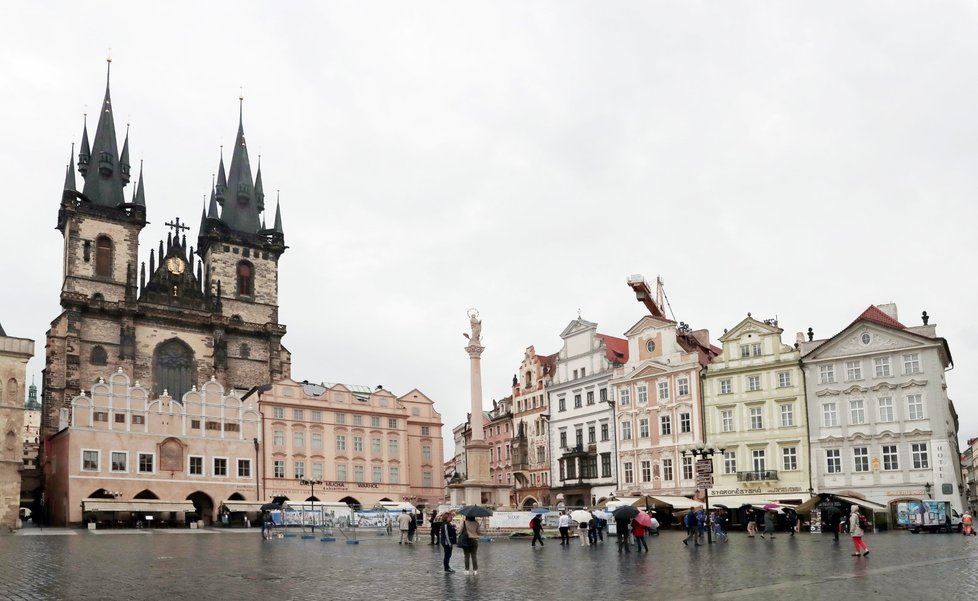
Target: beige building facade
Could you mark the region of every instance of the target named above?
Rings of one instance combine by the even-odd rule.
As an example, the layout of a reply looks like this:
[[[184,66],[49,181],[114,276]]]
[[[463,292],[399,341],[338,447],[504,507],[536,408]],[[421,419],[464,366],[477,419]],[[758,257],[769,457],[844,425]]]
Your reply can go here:
[[[34,354],[34,340],[7,336],[0,325],[0,435],[2,435],[2,447],[0,447],[0,528],[15,528],[19,522],[19,509],[21,502],[21,473],[23,466],[23,434],[25,415],[25,388],[27,363]]]
[[[513,460],[512,465],[514,489],[514,506],[519,507],[547,506],[551,504],[550,482],[550,471],[549,408],[547,390],[555,372],[557,355],[537,355],[534,346],[526,348],[523,360],[513,380],[513,437],[512,444]]]
[[[703,389],[705,410],[706,444],[717,451],[714,457],[714,485],[710,490],[710,502],[733,508],[759,501],[782,501],[799,503],[809,498],[810,481],[807,418],[804,382],[799,350],[781,342],[782,331],[774,320],[759,321],[749,316],[720,337],[723,352],[712,359],[705,372]]]
[[[431,400],[417,389],[399,397],[385,389],[337,384],[312,385],[282,379],[260,395],[260,407],[264,417],[263,500],[343,502],[355,507],[369,509],[381,501],[408,502],[420,507],[435,507],[444,500],[442,421]]]

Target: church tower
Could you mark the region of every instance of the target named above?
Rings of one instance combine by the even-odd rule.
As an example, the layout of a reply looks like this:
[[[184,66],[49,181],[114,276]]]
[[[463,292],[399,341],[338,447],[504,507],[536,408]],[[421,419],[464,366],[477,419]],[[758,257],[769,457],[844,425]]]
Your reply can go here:
[[[259,349],[261,356],[266,356],[273,381],[289,373],[288,359],[280,347],[285,328],[278,321],[278,261],[286,249],[280,206],[277,200],[273,226],[268,228],[264,217],[265,201],[260,160],[253,178],[243,125],[243,99],[239,99],[239,123],[229,168],[226,172],[222,152],[207,211],[202,214],[198,237],[198,254],[204,261],[205,279],[209,294],[217,299],[217,309],[228,324],[227,330],[220,333],[215,345],[225,356],[247,360],[255,350],[241,336],[249,333],[266,332],[270,335],[267,348]],[[245,374],[231,378],[234,382]]]
[[[77,187],[73,160],[69,160],[58,216],[58,228],[64,236],[63,282],[60,297],[62,310],[47,332],[46,363],[42,378],[42,442],[68,424],[72,398],[119,371],[154,398],[166,396],[181,404],[183,395],[213,378],[227,390],[244,390],[290,376],[290,354],[281,344],[287,328],[278,322],[278,260],[286,249],[278,207],[272,229],[263,226],[264,196],[260,164],[253,180],[240,111],[238,133],[229,171],[225,172],[222,158],[208,211],[201,218],[196,251],[184,232],[190,229],[178,218],[162,220],[171,231],[157,245],[151,244],[140,263],[139,235],[146,222],[146,197],[142,166],[132,194],[123,193],[130,180],[128,131],[119,153],[108,82],[94,138],[90,144],[87,122],[83,130],[77,169],[85,184]]]
[[[42,433],[57,432],[61,411],[80,390],[90,388],[94,382],[87,378],[84,367],[89,364],[106,365],[111,359],[131,369],[132,352],[123,352],[121,343],[136,311],[136,271],[139,233],[147,223],[142,171],[133,194],[128,201],[124,190],[131,178],[128,130],[120,154],[118,147],[109,85],[110,60],[107,67],[106,86],[92,143],[85,121],[76,169],[84,180],[80,190],[76,183],[73,155],[69,157],[58,215],[57,228],[63,235],[63,278],[60,298],[63,311],[52,323],[46,348],[46,364],[42,379]]]

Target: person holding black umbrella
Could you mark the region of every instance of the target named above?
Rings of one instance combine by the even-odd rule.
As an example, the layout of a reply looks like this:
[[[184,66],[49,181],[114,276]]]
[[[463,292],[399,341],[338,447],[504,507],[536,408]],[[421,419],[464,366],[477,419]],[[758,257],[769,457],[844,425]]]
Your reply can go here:
[[[544,544],[542,536],[543,527],[541,515],[537,514],[532,517],[530,524],[533,535],[531,542],[531,547],[534,547],[539,541],[541,548]]]

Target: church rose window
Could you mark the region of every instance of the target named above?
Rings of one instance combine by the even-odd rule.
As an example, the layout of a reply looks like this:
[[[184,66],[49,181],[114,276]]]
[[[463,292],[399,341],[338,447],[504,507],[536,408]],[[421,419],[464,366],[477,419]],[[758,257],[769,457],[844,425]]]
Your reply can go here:
[[[96,241],[95,268],[95,273],[97,276],[110,277],[112,272],[113,250],[113,244],[110,238],[106,236],[99,236]]]
[[[171,398],[182,402],[183,395],[191,389],[194,379],[194,358],[192,350],[183,342],[177,339],[171,339],[158,346],[155,353],[154,362],[155,395],[160,396],[165,389]]]
[[[238,295],[248,296],[252,296],[254,293],[253,289],[254,285],[254,269],[250,262],[244,261],[240,261],[237,267],[237,291]]]

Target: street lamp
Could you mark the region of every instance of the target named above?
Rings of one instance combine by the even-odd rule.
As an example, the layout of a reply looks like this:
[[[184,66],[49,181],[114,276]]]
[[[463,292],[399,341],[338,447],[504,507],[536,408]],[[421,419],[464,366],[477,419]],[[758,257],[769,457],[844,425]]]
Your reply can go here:
[[[715,454],[723,454],[724,448],[707,447],[704,443],[698,443],[697,445],[684,448],[681,451],[682,456],[686,457],[688,452],[695,460],[698,457],[702,458],[694,462],[699,464],[699,461],[708,461],[710,470],[709,476],[712,483],[712,461],[711,457]],[[707,526],[707,533],[708,543],[712,545],[712,529],[709,524],[710,511],[708,491],[709,487],[704,485],[704,497]]]
[[[310,506],[311,512],[314,508],[312,499],[314,496],[314,485],[322,485],[322,480],[301,479],[300,484],[304,486],[306,485],[310,486]],[[311,532],[314,532],[315,521],[313,517],[313,522],[310,526],[311,528]]]

